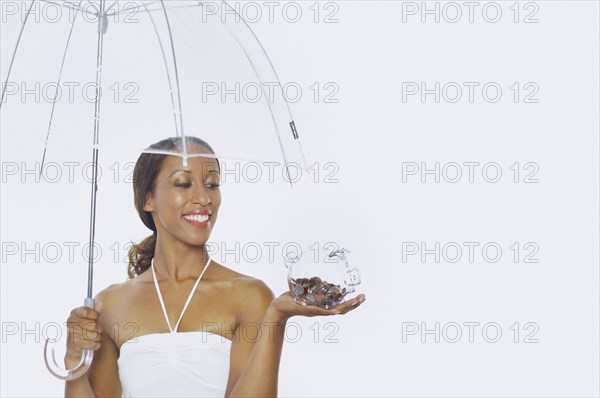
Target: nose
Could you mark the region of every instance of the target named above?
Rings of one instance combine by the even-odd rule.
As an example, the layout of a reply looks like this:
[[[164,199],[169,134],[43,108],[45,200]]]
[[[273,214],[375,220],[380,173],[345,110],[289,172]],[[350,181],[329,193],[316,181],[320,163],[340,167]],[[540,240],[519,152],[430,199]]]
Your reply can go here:
[[[191,192],[192,198],[192,203],[197,203],[203,206],[205,206],[211,203],[211,199],[210,196],[205,188],[202,184],[193,184],[193,186]]]

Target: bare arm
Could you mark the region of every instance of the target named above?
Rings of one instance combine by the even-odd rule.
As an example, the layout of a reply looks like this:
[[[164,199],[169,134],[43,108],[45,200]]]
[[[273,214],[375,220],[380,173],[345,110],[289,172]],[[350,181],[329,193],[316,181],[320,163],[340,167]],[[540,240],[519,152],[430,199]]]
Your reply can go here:
[[[277,397],[279,368],[284,337],[284,330],[286,321],[279,319],[272,311],[267,310],[263,319],[260,339],[255,344],[244,369],[229,397]]]
[[[65,398],[70,397],[78,397],[95,398],[96,396],[89,382],[87,375],[84,375],[79,378],[75,380],[71,381],[67,381],[65,384]],[[70,369],[77,365],[78,362],[73,363],[69,361],[65,361],[65,365]]]
[[[121,397],[122,392],[118,372],[117,360],[119,355],[118,349],[110,335],[109,325],[106,325],[106,308],[111,306],[109,295],[103,291],[96,296],[96,302],[102,302],[104,306],[103,314],[97,319],[102,329],[101,338],[99,343],[100,347],[94,351],[94,357],[91,365],[87,372],[79,378],[65,383],[65,397]],[[65,366],[70,369],[76,366],[79,362],[80,358],[73,358],[65,357]]]
[[[271,290],[261,281],[256,281],[254,299],[247,305],[234,335],[233,339],[229,380],[225,396],[230,398],[239,397],[277,397],[278,374],[283,342],[285,319],[270,309],[274,296]]]
[[[121,397],[120,383],[118,379],[118,372],[116,369],[116,348],[110,338],[103,332],[100,349],[94,351],[94,356],[91,367],[84,375],[77,379],[72,381],[67,381],[65,387],[65,397]],[[66,359],[65,364],[69,370],[78,364],[79,360],[74,360]]]
[[[364,295],[360,295],[328,310],[314,306],[303,306],[295,303],[293,297],[289,291],[274,299],[273,293],[264,283],[260,282],[257,302],[251,301],[249,309],[235,332],[231,355],[232,360],[229,381],[226,391],[225,398],[243,397],[277,397],[279,368],[284,338],[285,327],[289,318],[296,315],[309,316],[328,316],[345,314],[357,308],[365,299]],[[260,330],[260,334],[252,334],[249,330]]]

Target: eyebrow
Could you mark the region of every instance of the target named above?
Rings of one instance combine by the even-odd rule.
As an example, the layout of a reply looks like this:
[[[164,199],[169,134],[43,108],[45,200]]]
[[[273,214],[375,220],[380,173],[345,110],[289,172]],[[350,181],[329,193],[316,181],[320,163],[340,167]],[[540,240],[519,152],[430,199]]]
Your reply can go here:
[[[190,174],[192,174],[192,172],[188,170],[176,170],[167,177],[169,178],[174,174],[178,172],[184,172]],[[207,174],[219,174],[218,170],[214,169],[212,169],[208,171]]]

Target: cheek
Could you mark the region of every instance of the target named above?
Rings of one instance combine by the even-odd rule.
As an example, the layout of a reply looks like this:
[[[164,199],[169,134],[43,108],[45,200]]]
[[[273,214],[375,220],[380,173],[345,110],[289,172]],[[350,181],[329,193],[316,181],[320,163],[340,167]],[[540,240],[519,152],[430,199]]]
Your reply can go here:
[[[218,207],[221,203],[221,192],[219,191],[214,191],[210,193],[209,193],[213,206],[214,207]]]
[[[218,193],[216,194],[211,196],[212,205],[213,215],[217,216],[220,207],[221,205],[221,197],[220,193]]]
[[[182,193],[175,190],[163,190],[156,198],[156,203],[160,209],[170,209],[167,211],[173,211],[171,210],[181,207],[185,203],[186,199]]]

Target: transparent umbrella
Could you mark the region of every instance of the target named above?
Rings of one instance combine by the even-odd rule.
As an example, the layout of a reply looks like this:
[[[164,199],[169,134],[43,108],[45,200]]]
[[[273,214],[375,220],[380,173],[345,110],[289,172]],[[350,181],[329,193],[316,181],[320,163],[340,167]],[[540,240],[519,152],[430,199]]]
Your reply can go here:
[[[185,168],[189,156],[186,144],[186,136],[198,136],[210,143],[215,151],[214,155],[202,155],[237,161],[258,161],[279,162],[292,185],[289,167],[307,168],[297,129],[276,72],[261,42],[239,14],[225,2],[177,1],[110,1],[106,0],[50,1],[33,0],[13,4],[4,8],[0,69],[2,85],[0,109],[4,145],[39,156],[41,174],[49,161],[91,159],[92,165],[87,294],[84,305],[94,308],[92,290],[98,171],[99,158],[108,154],[133,159],[143,152],[179,155]],[[59,366],[48,339],[45,346],[45,362],[52,375],[65,380],[76,379],[86,372],[93,358],[93,350],[85,350],[79,365],[67,371]],[[181,142],[177,149],[156,151],[147,146],[168,137],[177,137]]]

